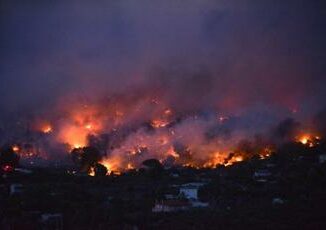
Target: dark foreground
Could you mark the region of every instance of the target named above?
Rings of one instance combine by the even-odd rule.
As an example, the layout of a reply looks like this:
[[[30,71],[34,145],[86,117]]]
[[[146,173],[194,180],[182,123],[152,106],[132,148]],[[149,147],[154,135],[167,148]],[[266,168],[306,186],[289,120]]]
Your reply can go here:
[[[87,229],[326,229],[326,168],[324,147],[320,146],[313,148],[297,145],[288,146],[268,159],[254,159],[236,164],[229,167],[218,167],[213,169],[174,168],[157,171],[148,169],[130,171],[120,176],[114,175],[103,177],[92,177],[84,175],[71,175],[64,169],[56,168],[38,169],[34,168],[31,172],[16,172],[1,175],[0,229],[76,229],[80,230]],[[200,207],[196,206],[196,202],[204,205]]]

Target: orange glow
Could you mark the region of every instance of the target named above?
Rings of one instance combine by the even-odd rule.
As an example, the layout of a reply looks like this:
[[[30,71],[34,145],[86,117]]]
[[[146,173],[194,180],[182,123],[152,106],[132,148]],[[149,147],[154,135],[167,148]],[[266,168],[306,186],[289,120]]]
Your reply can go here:
[[[303,144],[306,145],[310,139],[311,138],[307,135],[303,136],[298,140]]]
[[[51,126],[52,125],[47,125],[42,128],[42,132],[47,134],[52,132],[53,130]]]
[[[235,162],[240,162],[244,160],[242,156],[238,156],[234,158]]]
[[[317,143],[318,145],[318,143],[320,139],[320,137],[316,135],[317,136],[310,134],[304,134],[296,139],[300,143],[309,147],[314,147]]]
[[[85,127],[86,129],[90,130],[94,127],[90,124],[86,124]]]
[[[134,169],[134,166],[130,163],[127,164],[127,169],[131,170]]]
[[[88,175],[91,176],[95,176],[95,171],[94,167],[91,167],[89,172]]]
[[[194,128],[188,126],[188,121],[180,124],[172,122],[179,117],[172,117],[174,112],[165,103],[158,100],[151,100],[151,109],[147,108],[144,101],[135,105],[128,103],[128,106],[120,105],[120,102],[114,99],[114,103],[102,105],[103,104],[70,104],[61,114],[60,119],[50,124],[48,121],[40,123],[37,130],[46,133],[54,132],[48,137],[54,137],[59,143],[67,145],[67,151],[76,148],[82,148],[94,143],[100,150],[101,154],[108,153],[107,157],[99,162],[107,168],[108,172],[121,172],[125,170],[141,167],[141,162],[149,158],[154,158],[166,164],[175,164],[198,168],[201,167],[215,167],[218,165],[228,166],[248,159],[253,156],[258,156],[262,159],[269,157],[272,153],[271,148],[262,148],[261,143],[253,147],[258,147],[259,153],[256,148],[249,148],[249,150],[239,150],[237,146],[238,139],[242,138],[250,140],[251,137],[246,137],[241,133],[234,138],[224,139],[217,136],[213,141],[206,139],[204,131],[206,128],[206,124],[210,126],[213,121],[214,125],[221,126],[230,119],[228,111],[215,113],[213,119],[209,119],[208,123],[204,122],[200,122],[200,116],[192,115],[189,120],[189,123],[196,119],[198,120],[194,124]],[[144,124],[150,124],[153,128],[147,130],[147,126],[141,128],[131,132],[126,129],[128,135],[125,135],[124,127],[131,123],[139,124],[139,119],[144,119]],[[314,136],[308,135],[304,135],[296,140],[307,146],[313,140]],[[112,141],[107,141],[106,136],[103,139],[101,134],[113,135]],[[39,147],[32,150],[37,154],[40,152]],[[89,174],[94,175],[94,168],[92,168]],[[22,144],[23,152],[27,152],[23,146]],[[123,132],[119,133],[121,127]],[[90,139],[89,136],[95,137]],[[180,149],[177,144],[180,144]]]
[[[271,155],[273,151],[273,149],[269,147],[265,147],[260,153],[259,156],[261,159],[265,159],[271,156]]]
[[[164,120],[156,119],[155,121],[154,119],[151,123],[151,125],[155,128],[159,128],[166,127],[169,123],[169,122]]]
[[[17,153],[18,152],[20,151],[20,148],[16,145],[15,144],[12,148],[13,151]]]
[[[164,112],[165,115],[171,115],[172,114],[172,110],[170,109],[166,109]]]
[[[83,127],[73,126],[66,126],[61,130],[60,134],[59,139],[62,143],[65,143],[69,145],[73,148],[79,148],[87,146],[87,138],[89,133]]]
[[[52,132],[53,130],[53,128],[51,124],[47,121],[41,120],[42,121],[37,121],[34,125],[34,129],[40,132],[47,134]]]
[[[106,168],[108,172],[109,175],[112,171],[113,172],[117,174],[120,174],[120,169],[119,171],[120,165],[120,161],[117,159],[113,159],[105,158],[107,159],[102,159],[99,163],[106,167]],[[131,163],[129,166],[132,167]],[[128,165],[127,166],[128,168]]]
[[[169,148],[169,149],[167,153],[169,155],[173,156],[175,158],[179,158],[180,156],[180,155],[176,153],[173,147]]]
[[[88,137],[91,135],[95,135],[102,131],[103,118],[99,115],[101,111],[100,111],[98,107],[94,106],[86,105],[80,106],[72,106],[69,111],[68,116],[65,121],[61,123],[58,128],[57,137],[56,135],[58,141],[69,145],[71,149],[74,148],[80,148],[84,147],[88,145]]]

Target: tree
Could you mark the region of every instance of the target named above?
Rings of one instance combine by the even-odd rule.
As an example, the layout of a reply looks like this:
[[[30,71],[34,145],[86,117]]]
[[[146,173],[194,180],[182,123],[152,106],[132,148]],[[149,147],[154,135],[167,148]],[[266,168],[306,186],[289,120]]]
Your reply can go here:
[[[142,164],[147,167],[147,168],[149,172],[152,177],[156,178],[161,176],[163,171],[163,167],[161,163],[156,159],[147,159],[149,160],[145,160]]]
[[[6,147],[2,149],[1,148],[0,157],[0,162],[1,168],[6,168],[11,167],[9,168],[14,168],[18,165],[19,161],[19,156],[15,153],[11,147]]]
[[[88,172],[90,169],[90,168],[95,166],[97,162],[101,159],[101,155],[98,149],[94,147],[89,146],[87,147],[86,147],[74,149],[71,151],[71,155],[74,162],[80,167],[80,171],[84,172]]]
[[[149,160],[145,160],[142,164],[150,169],[162,169],[163,167],[161,163],[156,159],[147,159]]]
[[[95,174],[95,176],[97,176],[101,177],[106,176],[108,171],[106,167],[104,165],[97,163],[94,168]]]

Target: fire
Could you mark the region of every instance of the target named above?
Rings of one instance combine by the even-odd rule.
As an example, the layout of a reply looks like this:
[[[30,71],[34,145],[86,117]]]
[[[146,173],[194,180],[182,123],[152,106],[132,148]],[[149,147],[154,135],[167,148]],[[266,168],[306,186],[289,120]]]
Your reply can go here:
[[[214,156],[203,165],[205,168],[209,168],[214,167],[217,165],[223,165],[227,166],[227,163],[225,163],[225,154],[222,153],[218,151],[212,154],[212,156]]]
[[[77,144],[73,144],[73,146],[72,144],[73,148],[77,149],[85,147],[87,145]]]
[[[120,163],[119,159],[114,159],[104,158],[106,159],[102,159],[99,163],[106,167],[106,168],[108,172],[109,175],[112,171],[113,172],[117,174],[120,174]],[[130,163],[129,167],[133,167]],[[128,168],[128,165],[127,166]]]
[[[309,147],[314,147],[319,142],[320,138],[319,136],[310,134],[305,134],[297,138],[298,142]]]
[[[165,115],[171,115],[172,114],[172,110],[170,109],[166,109],[164,112]]]
[[[47,125],[43,127],[42,128],[42,132],[46,134],[51,133],[53,130],[51,126],[52,125]]]
[[[53,128],[49,121],[42,120],[38,120],[38,122],[37,120],[33,126],[34,130],[38,131],[39,132],[43,132],[41,133],[47,134],[51,133],[53,130]]]
[[[179,158],[180,156],[180,155],[176,153],[173,147],[170,147],[168,151],[167,150],[167,154],[173,156],[175,158]]]
[[[17,152],[21,151],[20,150],[19,146],[15,145],[13,147],[12,145],[12,150],[17,153]]]
[[[86,129],[91,130],[93,128],[92,124],[86,124],[85,127]]]
[[[169,122],[164,120],[156,119],[157,120],[153,120],[151,123],[151,125],[155,128],[161,128],[166,127],[169,123]]]
[[[130,170],[134,169],[135,167],[130,163],[127,164],[127,169]]]
[[[240,162],[244,160],[245,159],[241,156],[238,156],[234,158],[235,162]]]
[[[107,168],[108,172],[116,172],[141,167],[141,163],[148,158],[155,158],[167,165],[175,164],[193,167],[215,167],[219,165],[229,166],[256,156],[264,159],[271,156],[273,143],[268,137],[257,144],[253,141],[251,136],[247,136],[241,132],[229,137],[228,132],[224,132],[224,128],[230,129],[226,124],[233,120],[232,114],[217,112],[203,120],[196,112],[190,116],[184,116],[169,108],[167,104],[156,99],[151,100],[151,106],[147,108],[148,101],[136,102],[132,104],[122,105],[114,99],[111,104],[82,104],[77,103],[67,106],[59,120],[55,122],[51,119],[37,123],[35,131],[52,135],[40,135],[46,141],[53,137],[61,144],[67,144],[67,150],[94,145],[105,158],[99,162]],[[308,133],[300,134],[293,140],[310,148],[319,143],[320,137]],[[25,143],[16,142],[19,146],[12,146],[13,151],[27,156],[38,155],[42,144],[34,145],[38,148],[25,150]],[[250,142],[247,146],[238,148],[237,144],[242,138]],[[91,168],[90,175],[95,175],[94,168]],[[153,127],[148,129],[148,123]],[[177,113],[174,118],[173,112]]]
[[[87,146],[88,142],[88,140],[87,139],[89,134],[90,134],[88,130],[83,127],[82,127],[75,125],[66,125],[60,130],[58,138],[60,143],[65,143],[69,145],[71,149],[74,148],[81,148]]]
[[[310,139],[311,138],[307,135],[304,136],[299,139],[299,143],[300,142],[305,145],[307,144]]]
[[[227,166],[234,165],[232,164],[239,162],[241,162],[245,159],[240,155],[236,156],[235,156],[231,158],[231,159],[226,162],[222,163],[225,165],[223,166]]]
[[[91,167],[89,172],[88,175],[91,176],[95,176],[95,171],[94,167]]]
[[[271,156],[273,151],[274,150],[270,147],[265,147],[260,153],[259,155],[261,159],[265,159]]]

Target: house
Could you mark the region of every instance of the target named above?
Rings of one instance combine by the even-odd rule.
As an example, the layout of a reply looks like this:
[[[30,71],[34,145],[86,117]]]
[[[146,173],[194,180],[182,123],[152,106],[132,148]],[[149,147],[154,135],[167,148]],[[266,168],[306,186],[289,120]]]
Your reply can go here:
[[[9,194],[12,195],[18,195],[23,193],[24,192],[24,188],[22,184],[11,184],[9,188]]]
[[[203,186],[206,183],[196,182],[191,182],[193,183],[189,183],[180,185],[174,185],[179,189],[179,193],[178,195],[170,194],[165,194],[164,197],[165,199],[161,201],[155,203],[155,205],[152,210],[152,212],[172,212],[183,211],[188,210],[192,208],[205,208],[209,206],[209,203],[204,203],[198,200],[198,192],[199,188]]]
[[[323,154],[319,155],[319,163],[325,163],[326,161],[326,154]]]
[[[42,229],[47,230],[62,230],[63,228],[63,217],[61,213],[49,214],[51,213],[44,213],[46,214],[42,214],[41,217],[40,221],[42,226]]]
[[[15,168],[15,171],[18,172],[25,174],[30,174],[33,172],[31,170],[20,168]]]
[[[284,204],[284,200],[278,197],[274,198],[273,197],[272,204],[275,205],[280,205]]]
[[[190,183],[184,184],[179,187],[179,195],[185,197],[186,199],[193,200],[198,200],[198,192],[199,188],[203,186],[206,183],[198,182],[194,182]]]
[[[152,212],[173,212],[189,210],[192,206],[190,202],[186,200],[162,200],[164,201],[156,202],[156,203],[154,207],[152,208]]]
[[[256,171],[255,170],[253,177],[254,180],[258,182],[266,182],[272,177],[272,173],[267,169],[260,169]]]

